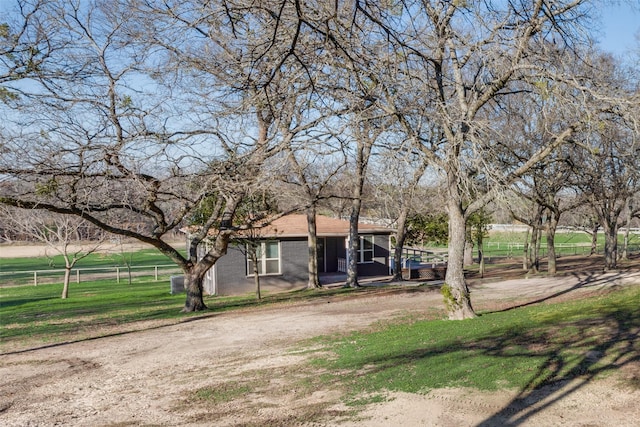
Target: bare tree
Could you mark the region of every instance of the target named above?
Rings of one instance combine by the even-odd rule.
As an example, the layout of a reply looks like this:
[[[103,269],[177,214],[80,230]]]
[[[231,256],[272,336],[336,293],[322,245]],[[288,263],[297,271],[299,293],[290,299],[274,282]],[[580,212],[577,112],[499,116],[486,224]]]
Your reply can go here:
[[[395,244],[393,256],[394,274],[394,280],[403,280],[402,273],[402,262],[403,248],[406,242],[410,215],[419,212],[428,204],[425,189],[421,187],[420,183],[424,176],[428,163],[411,149],[411,143],[404,147],[388,147],[373,166],[373,173],[370,182],[373,187],[375,202],[374,206],[368,206],[368,210],[375,209],[377,218],[383,218],[389,222],[389,226],[395,225]]]
[[[277,170],[272,174],[283,183],[284,194],[279,198],[285,197],[290,199],[289,206],[304,206],[307,221],[308,233],[308,278],[307,289],[315,289],[320,287],[318,258],[318,241],[316,225],[316,217],[318,208],[323,202],[332,197],[330,193],[330,185],[343,170],[346,163],[346,159],[340,147],[336,147],[328,141],[333,137],[331,132],[313,135],[305,140],[298,140],[286,148],[286,160],[282,163],[277,163]]]
[[[579,169],[576,184],[584,194],[603,229],[605,237],[605,270],[617,268],[618,252],[618,232],[620,227],[625,225],[633,213],[623,217],[623,212],[630,207],[628,202],[638,190],[640,183],[636,162],[637,157],[640,153],[635,134],[618,121],[608,123],[600,122],[599,130],[590,135],[580,155],[575,158],[575,167]]]
[[[640,128],[637,121],[637,109],[638,103],[637,82],[632,71],[625,68],[620,62],[608,55],[597,52],[585,58],[586,70],[594,73],[593,81],[606,88],[610,96],[619,101],[610,108],[601,110],[590,118],[590,125],[581,132],[579,149],[575,150],[571,159],[574,174],[572,180],[574,186],[591,207],[605,235],[605,269],[616,269],[618,256],[618,230],[635,215],[632,206],[629,202],[636,194],[640,186],[640,177],[636,163],[636,159],[640,153],[638,138]],[[629,210],[627,215],[623,217],[624,210]]]
[[[65,299],[69,297],[69,288],[71,272],[79,261],[100,249],[105,239],[105,233],[100,234],[97,240],[85,241],[77,241],[78,231],[87,226],[86,221],[77,217],[50,213],[37,210],[18,209],[0,205],[1,216],[8,225],[18,230],[24,235],[46,245],[48,249],[47,256],[52,263],[54,254],[62,255],[64,262],[64,277],[61,298]]]
[[[379,25],[393,43],[397,55],[405,59],[402,70],[407,79],[413,79],[413,90],[407,100],[390,86],[384,107],[401,120],[406,135],[417,142],[433,166],[439,169],[446,184],[446,206],[449,217],[449,261],[446,278],[449,315],[451,319],[475,317],[463,270],[467,218],[516,180],[560,145],[567,142],[579,124],[579,116],[563,128],[554,130],[545,145],[526,161],[512,168],[500,170],[492,164],[496,145],[504,142],[500,118],[506,114],[503,101],[516,93],[535,92],[535,83],[559,69],[563,57],[571,54],[569,47],[577,33],[571,29],[582,13],[580,0],[558,1],[533,0],[524,2],[507,2],[497,5],[484,2],[438,2],[424,1],[403,3],[402,21],[395,11],[362,4],[359,10]],[[439,125],[443,136],[435,143],[421,134],[420,119],[411,108],[413,99],[430,99],[434,107],[428,117]]]
[[[8,85],[4,87],[3,83],[14,82],[28,76],[34,72],[40,70],[41,66],[53,52],[60,47],[49,39],[50,33],[55,30],[38,21],[37,16],[45,2],[38,0],[31,1],[25,0],[19,0],[13,5],[7,7],[15,7],[12,14],[8,9],[0,20],[0,102],[14,99],[20,95],[20,89]],[[33,31],[34,27],[38,31]]]
[[[313,116],[301,114],[305,122],[294,122],[283,116],[300,97],[288,97],[310,79],[299,58],[289,54],[290,44],[296,40],[295,7],[286,10],[264,8],[224,7],[230,4],[119,2],[82,3],[65,1],[43,3],[34,22],[22,17],[26,35],[37,33],[42,25],[55,30],[48,34],[50,43],[58,47],[36,69],[30,70],[28,85],[17,82],[10,88],[25,94],[14,100],[7,118],[14,123],[3,130],[5,143],[0,168],[6,183],[0,202],[17,207],[46,209],[53,212],[76,215],[109,232],[137,239],[154,246],[184,270],[187,293],[184,311],[204,310],[202,277],[224,253],[233,234],[251,224],[239,223],[236,213],[247,193],[266,184],[261,178],[261,165],[271,156],[279,152],[289,138],[317,122]],[[197,222],[186,257],[167,242],[166,237],[176,229]],[[205,238],[213,242],[208,252],[199,259],[196,248]]]

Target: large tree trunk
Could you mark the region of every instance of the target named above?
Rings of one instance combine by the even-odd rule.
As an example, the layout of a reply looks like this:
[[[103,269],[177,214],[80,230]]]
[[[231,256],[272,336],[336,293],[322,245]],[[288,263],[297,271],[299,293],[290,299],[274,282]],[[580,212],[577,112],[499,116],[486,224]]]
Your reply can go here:
[[[402,252],[403,248],[406,238],[406,223],[408,215],[409,209],[408,205],[401,210],[401,211],[397,221],[396,234],[396,244],[394,250],[394,273],[393,280],[398,281],[403,281],[402,270]]]
[[[317,232],[316,225],[316,211],[315,206],[311,206],[306,211],[308,230],[308,280],[307,289],[316,289],[320,287],[318,268]]]
[[[611,270],[617,268],[617,254],[618,250],[617,233],[617,226],[614,224],[610,224],[606,221],[603,222],[605,237],[605,270]]]
[[[182,312],[192,312],[206,310],[207,308],[203,299],[203,286],[204,272],[202,273],[196,272],[194,268],[184,270],[184,283],[186,294],[186,300]]]
[[[203,280],[208,270],[214,266],[218,259],[226,254],[231,236],[231,232],[227,230],[220,232],[213,242],[211,247],[204,254],[199,260],[198,251],[199,245],[203,244],[203,236],[198,239],[194,239],[189,243],[188,248],[189,261],[185,263],[181,263],[181,267],[184,273],[184,283],[186,294],[185,304],[182,312],[190,312],[206,310],[207,308],[203,300]],[[231,223],[231,218],[233,218],[233,211],[239,202],[236,200],[222,217],[223,218],[222,225],[228,227]],[[171,252],[161,247],[157,247],[166,255],[178,262],[181,260]]]
[[[348,258],[347,277],[346,286],[354,288],[359,287],[357,267],[358,263],[358,250],[359,244],[358,225],[361,202],[360,197],[355,197],[352,203],[350,218],[349,233]]]
[[[448,261],[445,283],[442,290],[450,320],[458,320],[477,317],[471,305],[470,294],[464,276],[464,257],[466,238],[466,223],[463,210],[460,202],[451,197],[447,205],[449,220],[449,238]]]

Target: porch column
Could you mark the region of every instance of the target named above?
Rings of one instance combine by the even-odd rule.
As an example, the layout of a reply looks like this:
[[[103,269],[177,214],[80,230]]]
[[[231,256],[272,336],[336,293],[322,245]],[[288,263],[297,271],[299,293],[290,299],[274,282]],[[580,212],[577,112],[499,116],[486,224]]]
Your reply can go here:
[[[346,257],[345,255],[347,269],[348,268],[350,260],[350,254],[348,248],[349,250],[350,242],[350,238],[348,235],[345,239],[345,251]]]

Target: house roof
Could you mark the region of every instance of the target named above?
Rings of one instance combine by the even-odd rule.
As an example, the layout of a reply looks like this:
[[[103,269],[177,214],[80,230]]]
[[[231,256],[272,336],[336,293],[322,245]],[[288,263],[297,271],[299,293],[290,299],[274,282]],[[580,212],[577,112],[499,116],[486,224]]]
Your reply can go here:
[[[306,215],[300,214],[291,214],[279,218],[262,228],[253,230],[258,231],[260,237],[306,237],[308,234],[308,228]],[[320,215],[316,215],[316,222],[317,236],[321,237],[336,236],[349,236],[349,221]],[[394,231],[383,226],[373,224],[359,223],[358,228],[359,234],[390,234]]]

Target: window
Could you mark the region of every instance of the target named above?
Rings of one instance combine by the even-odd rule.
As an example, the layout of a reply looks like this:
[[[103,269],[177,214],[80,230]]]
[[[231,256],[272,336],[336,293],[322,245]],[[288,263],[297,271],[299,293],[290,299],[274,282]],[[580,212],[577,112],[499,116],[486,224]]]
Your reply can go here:
[[[359,240],[358,253],[358,263],[372,263],[374,255],[374,235],[367,235],[365,236],[360,236]]]
[[[263,275],[280,274],[280,246],[278,241],[266,241],[257,243],[256,251],[256,255],[259,275]],[[254,271],[253,263],[249,255],[247,257],[247,275],[252,276]],[[249,248],[248,246],[247,253],[249,254]]]

